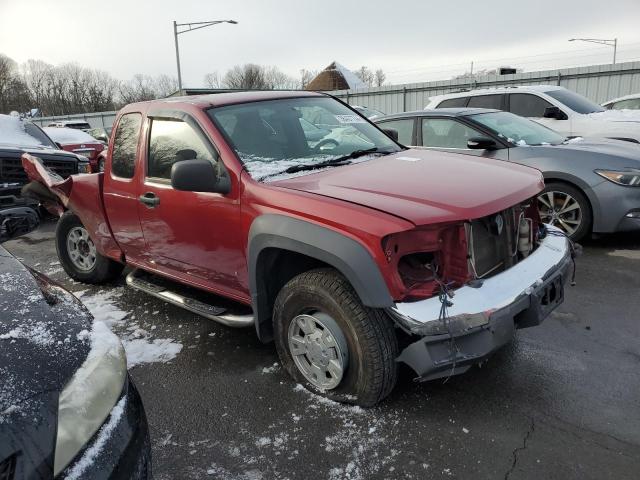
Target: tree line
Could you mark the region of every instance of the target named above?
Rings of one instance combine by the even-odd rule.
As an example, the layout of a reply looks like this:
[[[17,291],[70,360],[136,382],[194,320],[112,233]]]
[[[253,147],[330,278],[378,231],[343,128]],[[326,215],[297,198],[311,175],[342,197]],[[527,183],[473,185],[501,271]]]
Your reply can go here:
[[[5,55],[0,54],[0,114],[15,111],[25,113],[37,108],[43,116],[63,115],[116,110],[129,103],[166,97],[178,89],[176,78],[166,75],[152,76],[137,74],[127,81],[122,81],[101,70],[88,68],[72,63],[53,65],[40,60],[29,60],[21,65]],[[320,72],[302,69],[299,78],[291,77],[275,66],[265,66],[249,63],[234,66],[221,76],[216,72],[205,74],[203,81],[205,87],[225,89],[303,89]],[[364,65],[354,73],[365,83],[371,86],[381,86],[387,78],[381,68],[374,72]]]

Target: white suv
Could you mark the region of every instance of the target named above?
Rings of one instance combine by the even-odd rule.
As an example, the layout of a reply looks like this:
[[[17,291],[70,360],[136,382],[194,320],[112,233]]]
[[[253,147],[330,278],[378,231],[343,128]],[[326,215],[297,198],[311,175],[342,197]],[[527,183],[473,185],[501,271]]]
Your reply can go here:
[[[584,136],[613,138],[640,143],[640,111],[631,111],[607,110],[584,97],[563,87],[546,85],[538,85],[476,90],[443,95],[430,98],[430,102],[425,109],[457,107],[501,109],[534,120],[568,137]]]

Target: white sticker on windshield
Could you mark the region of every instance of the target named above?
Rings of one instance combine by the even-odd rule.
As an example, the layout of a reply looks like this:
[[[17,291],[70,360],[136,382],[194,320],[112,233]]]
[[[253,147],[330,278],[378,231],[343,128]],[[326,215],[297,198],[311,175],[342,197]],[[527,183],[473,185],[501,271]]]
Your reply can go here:
[[[397,160],[413,162],[421,160],[419,159],[421,158],[413,157],[400,156],[395,158],[397,159]]]
[[[361,117],[357,115],[335,115],[335,116],[339,123],[346,124],[366,123],[364,119]]]

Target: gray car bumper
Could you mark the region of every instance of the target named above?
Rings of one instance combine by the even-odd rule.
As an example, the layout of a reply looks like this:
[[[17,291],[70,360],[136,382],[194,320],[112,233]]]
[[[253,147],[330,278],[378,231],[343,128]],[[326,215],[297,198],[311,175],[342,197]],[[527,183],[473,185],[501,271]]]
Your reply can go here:
[[[516,329],[538,325],[564,300],[564,284],[569,277],[572,266],[572,257],[568,241],[562,236],[548,235],[529,257],[507,270],[486,280],[479,287],[465,286],[455,291],[455,295],[449,299],[445,320],[441,318],[441,301],[436,297],[412,303],[399,303],[389,311],[390,316],[405,329],[422,338],[406,347],[396,360],[406,363],[417,373],[419,380],[427,380],[464,372],[510,341]]]

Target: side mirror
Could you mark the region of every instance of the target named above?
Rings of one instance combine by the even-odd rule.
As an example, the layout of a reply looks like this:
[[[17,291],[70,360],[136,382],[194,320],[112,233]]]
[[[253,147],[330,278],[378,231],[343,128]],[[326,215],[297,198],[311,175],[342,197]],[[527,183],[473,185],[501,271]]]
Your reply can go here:
[[[56,145],[58,149],[63,150],[62,144],[58,142],[55,142]]]
[[[496,142],[492,139],[487,137],[472,137],[467,142],[467,148],[472,149],[495,149],[497,146]]]
[[[548,118],[560,120],[565,120],[568,118],[567,116],[559,107],[555,106],[551,106],[545,108],[543,115],[544,118]]]
[[[389,129],[391,128],[386,129],[382,128],[381,130],[388,136],[394,140],[394,141],[398,142],[399,136],[398,131],[394,129]]]
[[[173,164],[171,170],[171,184],[174,189],[182,191],[203,192],[226,194],[231,191],[231,186],[229,178],[226,172],[217,172],[215,167],[209,160],[203,160],[194,159],[179,161]]]
[[[33,208],[27,207],[14,207],[12,208],[0,209],[0,242],[2,242],[28,233],[34,230],[38,227],[40,219],[38,213]]]

